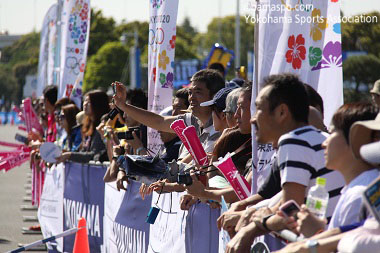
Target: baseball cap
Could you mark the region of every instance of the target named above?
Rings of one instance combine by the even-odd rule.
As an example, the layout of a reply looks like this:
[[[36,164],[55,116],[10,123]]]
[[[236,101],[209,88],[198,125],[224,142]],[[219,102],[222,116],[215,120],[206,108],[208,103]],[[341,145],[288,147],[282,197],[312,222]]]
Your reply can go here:
[[[226,106],[226,99],[227,95],[235,88],[228,87],[220,90],[215,94],[212,100],[201,103],[200,106],[209,106],[214,105],[218,108],[222,110],[224,110]]]

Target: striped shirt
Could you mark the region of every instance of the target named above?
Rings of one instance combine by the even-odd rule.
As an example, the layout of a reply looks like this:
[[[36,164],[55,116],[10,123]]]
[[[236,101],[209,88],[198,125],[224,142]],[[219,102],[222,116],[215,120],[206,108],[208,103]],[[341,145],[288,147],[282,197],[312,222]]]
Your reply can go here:
[[[311,126],[306,126],[294,130],[281,136],[278,142],[278,156],[277,160],[281,173],[281,186],[288,182],[297,183],[306,186],[305,195],[305,199],[310,188],[316,184],[316,178],[321,177],[326,178],[326,183],[325,187],[329,194],[329,200],[326,215],[329,222],[340,196],[340,193],[345,183],[343,177],[339,172],[330,170],[325,167],[324,151],[321,145],[328,135]]]

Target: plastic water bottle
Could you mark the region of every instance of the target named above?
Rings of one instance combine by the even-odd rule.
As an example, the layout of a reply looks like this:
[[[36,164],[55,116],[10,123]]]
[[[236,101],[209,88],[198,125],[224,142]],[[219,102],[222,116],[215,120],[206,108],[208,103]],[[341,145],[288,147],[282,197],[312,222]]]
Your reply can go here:
[[[310,211],[312,213],[316,216],[323,219],[325,216],[327,209],[329,195],[326,189],[325,188],[326,180],[327,179],[318,177],[316,180],[316,185],[310,188],[307,199],[306,204],[307,207]]]

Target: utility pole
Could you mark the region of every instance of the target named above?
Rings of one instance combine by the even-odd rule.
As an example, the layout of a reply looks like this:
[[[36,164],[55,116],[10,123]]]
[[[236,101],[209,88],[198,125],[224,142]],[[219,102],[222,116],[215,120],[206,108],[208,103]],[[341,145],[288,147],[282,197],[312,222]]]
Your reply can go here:
[[[236,10],[236,14],[235,31],[235,68],[240,66],[240,0],[236,0],[237,7]]]

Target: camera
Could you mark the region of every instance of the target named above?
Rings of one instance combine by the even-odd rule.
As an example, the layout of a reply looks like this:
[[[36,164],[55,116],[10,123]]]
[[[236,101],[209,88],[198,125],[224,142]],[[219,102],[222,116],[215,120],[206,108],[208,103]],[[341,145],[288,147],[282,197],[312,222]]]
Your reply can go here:
[[[135,132],[138,137],[140,134],[140,128],[138,127],[130,127],[128,131],[122,132],[117,132],[117,137],[119,140],[123,139],[130,140],[134,139],[132,133],[133,132]]]
[[[187,186],[192,184],[193,182],[189,172],[184,172],[186,173],[178,174],[177,181],[178,184],[183,184],[187,185]]]
[[[111,120],[112,120],[116,117],[119,112],[120,111],[116,108],[112,109],[107,115],[107,118]]]
[[[300,210],[300,208],[298,204],[293,200],[292,200],[287,201],[287,202],[280,206],[280,211],[287,217],[294,217],[295,220],[297,220],[297,214]]]

